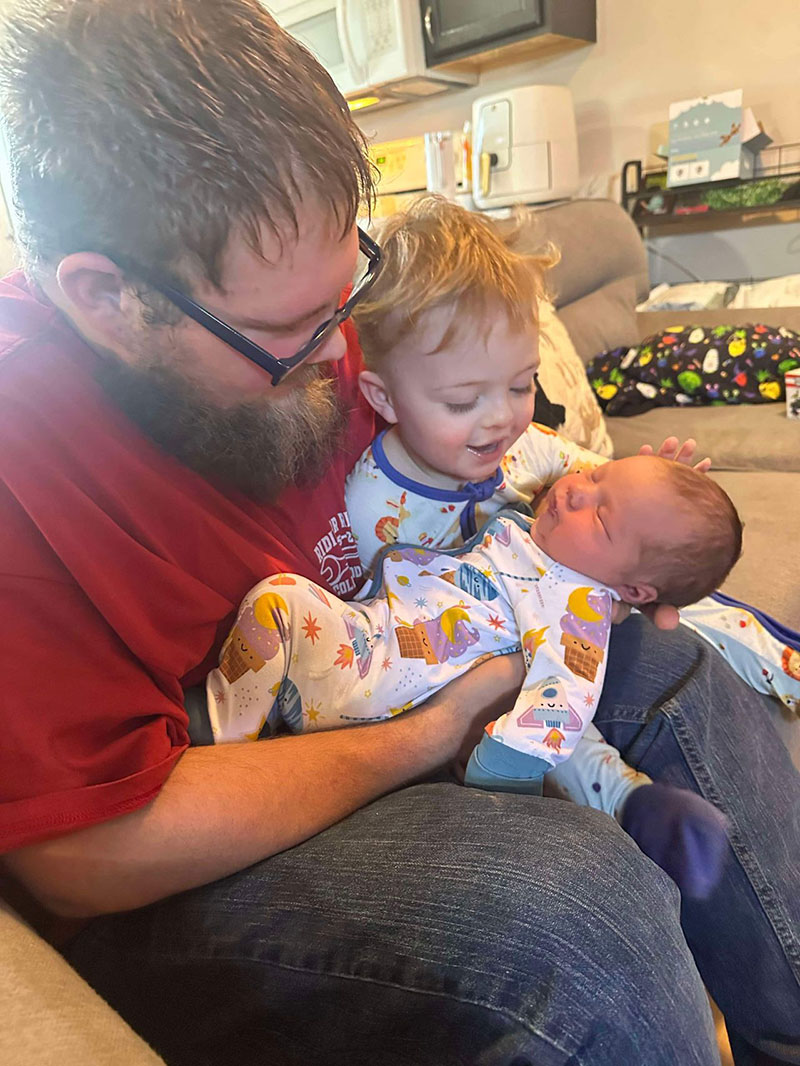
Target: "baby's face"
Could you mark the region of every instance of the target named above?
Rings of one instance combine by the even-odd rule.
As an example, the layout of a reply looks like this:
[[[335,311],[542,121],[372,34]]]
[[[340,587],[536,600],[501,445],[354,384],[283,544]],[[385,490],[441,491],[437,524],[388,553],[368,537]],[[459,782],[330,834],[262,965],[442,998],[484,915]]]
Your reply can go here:
[[[650,585],[651,577],[643,571],[642,554],[645,545],[679,543],[686,533],[687,517],[675,489],[664,473],[659,461],[649,456],[637,456],[607,463],[595,469],[564,476],[551,488],[546,499],[547,505],[533,526],[531,534],[536,544],[555,560],[616,590],[628,602],[641,602],[632,590]]]
[[[538,337],[533,321],[525,329],[512,329],[503,314],[484,324],[463,323],[443,348],[435,350],[451,323],[452,309],[440,308],[426,314],[419,330],[406,337],[399,351],[388,358],[384,374],[400,436],[407,451],[426,469],[447,475],[460,483],[485,480],[495,471],[505,453],[525,430],[532,418],[534,403],[533,375],[538,368]]]

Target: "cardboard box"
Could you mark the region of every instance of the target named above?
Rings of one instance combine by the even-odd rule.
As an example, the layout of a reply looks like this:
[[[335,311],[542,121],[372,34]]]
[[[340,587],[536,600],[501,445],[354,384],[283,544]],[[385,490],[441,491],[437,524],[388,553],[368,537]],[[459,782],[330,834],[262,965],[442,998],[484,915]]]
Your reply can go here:
[[[796,369],[785,373],[786,403],[787,418],[800,420],[800,369]]]
[[[742,107],[742,89],[671,103],[669,110],[669,139],[667,185],[672,188],[703,182],[750,177],[754,176],[756,155],[771,141],[755,118],[751,109]]]

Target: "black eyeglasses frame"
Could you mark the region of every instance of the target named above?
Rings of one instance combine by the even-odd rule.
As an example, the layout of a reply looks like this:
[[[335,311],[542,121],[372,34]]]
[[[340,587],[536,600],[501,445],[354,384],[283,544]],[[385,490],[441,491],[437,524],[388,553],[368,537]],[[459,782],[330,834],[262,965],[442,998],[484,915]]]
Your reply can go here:
[[[243,356],[253,362],[271,375],[272,385],[277,386],[287,374],[304,361],[314,351],[319,348],[336,328],[351,315],[353,309],[372,287],[380,272],[383,260],[380,246],[357,225],[359,249],[368,261],[367,271],[354,286],[345,302],[335,310],[332,316],[319,325],[312,335],[293,356],[286,358],[277,357],[213,314],[182,291],[143,274],[143,280],[166,298],[185,314]]]

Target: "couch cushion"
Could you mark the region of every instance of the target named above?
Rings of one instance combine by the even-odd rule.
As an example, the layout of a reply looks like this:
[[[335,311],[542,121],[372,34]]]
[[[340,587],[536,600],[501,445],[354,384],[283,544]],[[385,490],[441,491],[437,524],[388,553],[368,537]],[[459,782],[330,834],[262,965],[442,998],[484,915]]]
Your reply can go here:
[[[758,607],[795,630],[800,630],[800,577],[790,558],[783,567],[770,564],[785,549],[791,552],[795,532],[800,526],[800,495],[796,473],[725,471],[713,474],[714,478],[727,492],[736,506],[744,523],[743,553],[723,587],[729,595]]]
[[[518,249],[529,251],[540,250],[543,243],[550,242],[560,251],[561,259],[551,272],[550,281],[557,310],[621,278],[632,278],[634,283],[633,305],[645,299],[649,291],[649,283],[646,251],[639,232],[627,212],[613,201],[600,199],[578,199],[533,210],[531,223],[518,236]]]
[[[675,435],[683,439],[694,436],[701,456],[710,455],[716,470],[748,470],[800,472],[800,421],[787,419],[785,404],[699,408],[659,408],[631,418],[607,418],[606,422],[614,447],[614,454],[618,458],[637,453],[642,443],[658,446],[665,437]],[[800,498],[800,486],[795,485],[793,491]]]
[[[0,996],[3,1006],[0,1022],[0,1061],[37,1066],[163,1066],[163,1062],[82,979],[57,952],[36,935],[13,911],[0,900]]]
[[[564,406],[566,417],[559,430],[567,438],[592,451],[607,456],[612,454],[612,446],[597,398],[588,381],[583,364],[575,350],[569,334],[550,304],[542,301],[539,308],[540,334],[540,363],[538,379],[549,401]]]
[[[628,277],[615,280],[571,303],[558,307],[559,317],[567,329],[575,347],[584,364],[599,354],[620,347],[631,347],[638,343],[639,333],[635,309],[635,284],[633,278]]]

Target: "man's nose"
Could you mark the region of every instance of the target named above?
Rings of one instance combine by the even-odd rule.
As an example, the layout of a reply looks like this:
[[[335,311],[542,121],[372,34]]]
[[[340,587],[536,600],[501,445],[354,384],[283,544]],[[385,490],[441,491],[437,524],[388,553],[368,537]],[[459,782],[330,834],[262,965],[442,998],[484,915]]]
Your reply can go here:
[[[337,327],[315,351],[304,361],[304,365],[326,362],[334,362],[340,360],[345,354],[347,350],[347,343],[342,329]]]

